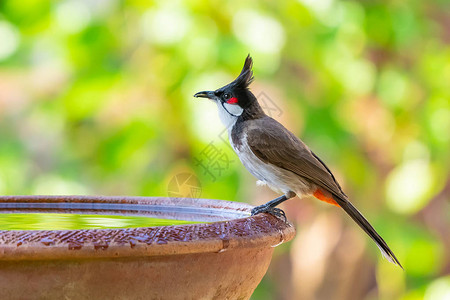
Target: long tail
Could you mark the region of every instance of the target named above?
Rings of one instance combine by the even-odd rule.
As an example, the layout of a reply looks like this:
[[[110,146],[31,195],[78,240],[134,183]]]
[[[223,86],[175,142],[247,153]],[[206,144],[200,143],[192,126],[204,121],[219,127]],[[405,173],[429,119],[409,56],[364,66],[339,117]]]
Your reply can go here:
[[[403,269],[402,265],[400,263],[392,251],[384,240],[376,231],[373,227],[361,213],[353,206],[351,202],[347,200],[333,194],[333,198],[356,223],[367,233],[376,244],[385,258],[392,263],[396,264]]]

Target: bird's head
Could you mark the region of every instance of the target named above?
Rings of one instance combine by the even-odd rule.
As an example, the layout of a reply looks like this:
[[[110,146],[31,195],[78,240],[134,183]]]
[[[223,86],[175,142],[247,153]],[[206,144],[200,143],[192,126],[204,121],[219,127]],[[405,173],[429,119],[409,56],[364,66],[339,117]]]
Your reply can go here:
[[[249,54],[246,59],[242,70],[239,76],[232,82],[214,91],[204,91],[196,93],[193,97],[198,97],[207,98],[213,101],[217,104],[222,122],[227,126],[232,122],[234,123],[238,117],[245,113],[249,113],[256,108],[255,107],[259,108],[256,98],[248,88],[253,80],[252,64],[254,64]]]

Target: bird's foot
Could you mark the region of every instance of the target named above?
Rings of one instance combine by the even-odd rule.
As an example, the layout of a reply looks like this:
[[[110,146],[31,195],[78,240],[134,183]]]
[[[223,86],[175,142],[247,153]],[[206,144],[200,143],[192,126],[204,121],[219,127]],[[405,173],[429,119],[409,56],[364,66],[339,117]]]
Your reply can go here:
[[[278,208],[265,205],[259,205],[261,206],[254,207],[251,212],[251,214],[252,216],[260,213],[268,213],[279,218],[282,218],[287,224],[287,219],[286,215],[284,211]]]

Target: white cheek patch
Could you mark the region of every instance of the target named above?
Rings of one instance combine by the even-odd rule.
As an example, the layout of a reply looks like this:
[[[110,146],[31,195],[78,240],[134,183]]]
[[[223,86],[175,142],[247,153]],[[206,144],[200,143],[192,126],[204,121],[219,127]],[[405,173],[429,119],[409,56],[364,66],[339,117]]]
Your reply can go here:
[[[229,113],[235,116],[239,116],[243,113],[243,109],[238,105],[234,104],[223,103],[223,105],[226,110]]]
[[[219,116],[224,126],[230,130],[237,120],[238,116],[242,114],[243,110],[242,109],[238,109],[239,107],[238,105],[234,105],[223,103],[219,101],[217,101]]]

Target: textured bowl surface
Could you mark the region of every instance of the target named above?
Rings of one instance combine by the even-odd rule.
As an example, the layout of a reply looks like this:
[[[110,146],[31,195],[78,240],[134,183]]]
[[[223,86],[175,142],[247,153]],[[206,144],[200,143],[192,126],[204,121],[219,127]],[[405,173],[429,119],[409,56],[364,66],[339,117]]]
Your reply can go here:
[[[267,214],[250,216],[251,205],[242,203],[204,199],[175,198],[62,196],[0,196],[0,213],[46,212],[51,213],[74,213],[145,216],[169,219],[175,219],[208,223],[155,227],[109,229],[0,231],[0,299],[225,299],[248,299],[264,275],[269,265],[274,247],[293,238],[295,234],[294,228],[280,219]]]

